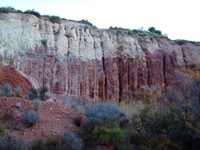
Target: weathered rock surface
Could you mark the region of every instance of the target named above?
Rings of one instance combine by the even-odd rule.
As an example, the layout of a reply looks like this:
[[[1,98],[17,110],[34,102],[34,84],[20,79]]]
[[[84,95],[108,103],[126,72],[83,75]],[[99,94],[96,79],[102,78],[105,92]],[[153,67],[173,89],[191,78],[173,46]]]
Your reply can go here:
[[[173,77],[175,67],[197,63],[200,55],[200,46],[196,46],[192,44],[187,44],[180,46],[167,39],[158,38],[154,39],[147,36],[143,37],[118,34],[102,29],[96,29],[81,23],[68,21],[64,21],[60,24],[52,23],[47,19],[43,18],[37,18],[36,16],[25,14],[0,14],[0,61],[6,65],[10,64],[25,74],[36,88],[45,85],[49,88],[51,94],[67,94],[74,98],[83,97],[94,100],[103,99],[114,99],[118,100],[122,98],[136,94],[138,88],[149,86],[159,90],[164,83],[169,84]],[[120,48],[120,44],[125,47]]]
[[[28,91],[31,87],[32,85],[30,81],[20,72],[15,69],[14,67],[10,66],[3,66],[5,67],[1,67],[1,71],[2,71],[0,75],[0,87],[5,83],[6,83],[10,84],[12,88],[13,94],[15,94],[16,87],[17,88],[21,88],[21,95],[24,96],[26,95]]]

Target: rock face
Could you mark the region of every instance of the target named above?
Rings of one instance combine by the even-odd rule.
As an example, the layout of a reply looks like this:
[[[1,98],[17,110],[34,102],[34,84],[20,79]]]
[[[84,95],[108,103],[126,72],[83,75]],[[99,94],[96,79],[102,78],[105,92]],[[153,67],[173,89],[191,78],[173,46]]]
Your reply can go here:
[[[37,18],[36,16],[25,14],[0,14],[0,61],[4,64],[11,65],[25,74],[36,88],[46,84],[51,94],[67,94],[74,98],[83,97],[93,100],[104,99],[113,99],[118,100],[136,94],[137,90],[146,86],[150,86],[159,90],[164,83],[169,85],[174,75],[174,70],[176,66],[190,65],[197,62],[200,55],[200,46],[195,46],[191,44],[180,46],[169,40],[160,38],[155,39],[147,36],[134,36],[118,34],[107,30],[99,29],[95,29],[87,25],[78,22],[64,21],[60,24],[52,23],[46,18]],[[190,50],[195,51],[194,55]]]
[[[21,95],[24,96],[26,95],[28,91],[31,87],[32,85],[30,81],[21,73],[14,68],[15,67],[9,66],[5,66],[7,67],[2,67],[1,70],[2,71],[0,75],[0,87],[5,83],[6,83],[10,84],[12,88],[13,93],[14,95],[16,91],[16,88],[20,88],[21,90]]]

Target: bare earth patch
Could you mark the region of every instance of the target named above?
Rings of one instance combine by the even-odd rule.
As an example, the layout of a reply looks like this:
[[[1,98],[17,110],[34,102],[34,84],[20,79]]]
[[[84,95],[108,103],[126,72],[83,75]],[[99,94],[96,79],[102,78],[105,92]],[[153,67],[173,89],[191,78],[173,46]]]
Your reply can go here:
[[[64,104],[56,102],[51,102],[43,101],[40,103],[40,107],[38,112],[40,116],[40,118],[38,122],[32,127],[28,128],[23,120],[24,113],[28,111],[29,110],[33,110],[34,108],[33,101],[31,101],[15,97],[1,97],[0,100],[0,116],[4,125],[5,130],[7,135],[12,138],[13,137],[21,138],[26,143],[31,143],[35,140],[41,139],[45,139],[51,137],[57,138],[62,137],[62,135],[66,132],[79,130],[79,128],[74,125],[73,120],[74,118],[79,116],[80,115],[83,119],[83,120],[87,118],[83,115],[83,114],[68,106]],[[21,106],[19,107],[16,106],[17,103],[20,103]]]

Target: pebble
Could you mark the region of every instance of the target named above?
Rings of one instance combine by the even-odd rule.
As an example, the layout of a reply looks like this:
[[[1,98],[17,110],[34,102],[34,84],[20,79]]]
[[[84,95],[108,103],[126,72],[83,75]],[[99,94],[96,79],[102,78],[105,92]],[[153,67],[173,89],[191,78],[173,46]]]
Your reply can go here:
[[[52,109],[53,108],[48,109],[51,111]]]
[[[20,108],[21,106],[20,102],[19,101],[16,105],[15,104],[16,108]]]

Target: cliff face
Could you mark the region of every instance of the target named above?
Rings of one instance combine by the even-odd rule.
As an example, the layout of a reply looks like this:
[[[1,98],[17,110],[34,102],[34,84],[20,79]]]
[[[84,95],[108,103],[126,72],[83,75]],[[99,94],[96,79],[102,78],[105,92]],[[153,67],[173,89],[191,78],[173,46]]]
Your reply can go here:
[[[190,43],[180,46],[169,40],[162,38],[153,39],[147,36],[134,36],[118,34],[102,29],[95,29],[80,23],[68,21],[64,21],[60,24],[52,23],[47,19],[43,18],[40,19],[35,16],[26,14],[0,14],[0,61],[6,65],[13,65],[16,69],[21,71],[32,83],[36,88],[44,85],[48,86],[51,94],[68,94],[72,97],[83,97],[94,100],[103,99],[114,99],[118,100],[119,98],[134,95],[138,89],[148,85],[159,90],[164,83],[169,84],[174,74],[174,70],[176,66],[190,65],[198,62],[200,54],[200,46],[196,46]]]

